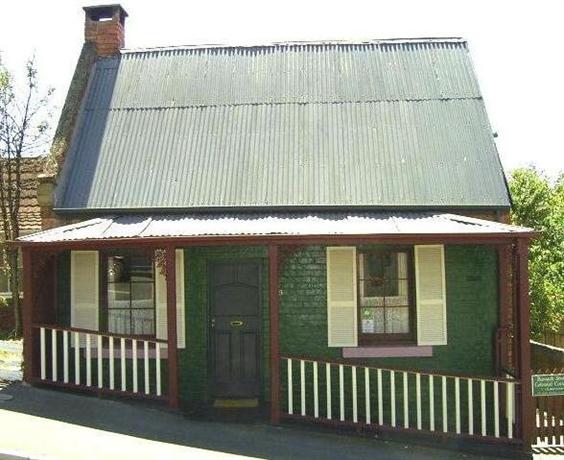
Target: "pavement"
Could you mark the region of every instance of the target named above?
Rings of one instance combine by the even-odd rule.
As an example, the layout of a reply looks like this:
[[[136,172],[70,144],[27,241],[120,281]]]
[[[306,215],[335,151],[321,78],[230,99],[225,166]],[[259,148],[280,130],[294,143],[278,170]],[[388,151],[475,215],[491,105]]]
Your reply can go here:
[[[137,460],[151,459],[233,459],[250,458],[273,459],[378,460],[417,459],[425,460],[462,459],[468,460],[506,458],[451,450],[435,445],[420,445],[340,433],[330,430],[291,426],[275,427],[264,421],[205,421],[192,419],[181,413],[171,411],[154,403],[108,399],[42,388],[31,387],[21,383],[12,383],[0,390],[0,395],[9,394],[13,399],[0,398],[0,459],[116,459],[133,458]],[[556,460],[556,455],[541,455],[534,458]]]
[[[20,381],[22,378],[22,360],[23,358],[22,354],[23,350],[21,340],[0,340],[0,381]]]

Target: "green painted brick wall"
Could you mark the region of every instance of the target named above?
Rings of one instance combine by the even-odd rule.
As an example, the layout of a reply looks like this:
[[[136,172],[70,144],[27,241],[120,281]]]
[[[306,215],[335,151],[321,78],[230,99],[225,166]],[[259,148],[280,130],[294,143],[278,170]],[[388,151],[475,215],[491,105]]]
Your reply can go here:
[[[498,320],[497,295],[497,261],[495,249],[484,246],[447,246],[445,250],[447,287],[448,345],[434,347],[433,358],[391,358],[354,360],[359,364],[375,366],[424,370],[477,375],[494,375],[494,354],[493,339]],[[263,397],[268,401],[269,389],[269,369],[268,278],[267,249],[263,247],[194,247],[185,249],[186,329],[186,348],[179,351],[179,370],[181,403],[185,407],[210,401],[209,337],[208,294],[207,270],[210,261],[222,259],[251,258],[263,260],[263,322],[262,365]],[[341,357],[341,349],[327,347],[326,282],[325,246],[311,246],[300,250],[288,257],[281,270],[281,293],[280,316],[281,350],[282,354],[293,354],[328,359]],[[69,324],[69,256],[65,254],[59,259],[58,322],[63,325]],[[396,384],[401,387],[400,376]],[[363,381],[359,375],[359,385]]]

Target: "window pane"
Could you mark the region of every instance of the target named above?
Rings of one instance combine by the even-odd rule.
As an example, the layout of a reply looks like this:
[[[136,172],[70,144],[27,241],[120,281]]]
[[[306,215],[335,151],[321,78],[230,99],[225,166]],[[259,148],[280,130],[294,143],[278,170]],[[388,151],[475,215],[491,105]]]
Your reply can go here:
[[[409,284],[407,279],[403,280],[398,280],[398,291],[397,295],[398,301],[398,305],[409,305]]]
[[[108,332],[112,333],[123,334],[131,334],[130,326],[131,324],[130,316],[130,312],[129,308],[124,310],[114,310],[108,311]]]
[[[408,260],[407,253],[403,252],[399,252],[398,254],[397,252],[397,278],[403,279],[407,279],[409,275],[408,268]]]
[[[391,308],[386,308],[386,333],[409,333],[409,309],[406,307],[393,307]]]
[[[383,297],[385,294],[385,284],[383,278],[374,278],[372,279],[367,279],[363,281],[365,287],[364,292],[365,290],[365,297]]]
[[[109,256],[107,263],[107,267],[108,283],[124,283],[129,282],[130,277],[129,272],[129,266],[128,262],[126,258],[122,256]]]
[[[397,278],[398,267],[397,264],[397,253],[393,253],[386,253],[382,256],[383,266],[383,276],[386,278]]]
[[[384,275],[383,270],[383,264],[382,255],[378,253],[370,253],[368,254],[363,254],[365,274],[365,278],[377,278],[381,279]]]
[[[398,280],[393,278],[387,278],[384,283],[384,296],[389,297],[398,296]]]
[[[384,333],[384,313],[383,309],[379,308],[361,308],[361,330],[363,334]]]
[[[154,335],[154,310],[150,309],[144,309],[142,310],[132,310],[132,334],[139,335]]]
[[[153,280],[153,266],[151,258],[146,256],[131,256],[131,280],[135,282],[138,281],[145,281],[145,282]]]
[[[109,283],[108,286],[108,309],[123,308],[130,308],[130,287],[129,283]]]
[[[361,329],[362,333],[375,333],[375,324],[374,317],[376,309],[372,308],[361,308]]]
[[[131,294],[132,308],[153,308],[153,283],[132,283],[131,288]]]

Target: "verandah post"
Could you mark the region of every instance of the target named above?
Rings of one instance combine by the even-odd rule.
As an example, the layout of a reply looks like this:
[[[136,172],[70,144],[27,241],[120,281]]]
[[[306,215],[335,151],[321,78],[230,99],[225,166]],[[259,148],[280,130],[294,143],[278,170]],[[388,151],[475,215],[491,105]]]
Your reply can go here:
[[[27,248],[22,248],[22,257],[23,269],[22,286],[23,292],[22,315],[23,343],[24,368],[23,373],[25,382],[31,382],[34,375],[33,368],[35,364],[33,361],[33,335],[32,322],[33,314],[32,310],[33,306],[33,274],[32,257],[31,250]]]
[[[168,403],[171,408],[175,409],[179,409],[178,368],[177,336],[176,275],[176,252],[174,246],[166,246],[165,256],[166,260],[167,315],[167,345],[168,367]]]
[[[279,335],[279,249],[278,245],[271,244],[268,249],[269,259],[269,295],[270,317],[270,369],[271,423],[278,424],[280,420],[280,358]]]
[[[521,386],[520,408],[521,428],[521,432],[524,448],[529,450],[533,441],[535,416],[533,406],[531,375],[530,346],[529,334],[530,318],[529,284],[528,261],[528,248],[529,240],[525,238],[518,238],[516,242],[517,258],[517,263],[514,269],[517,273],[517,290],[519,337],[519,344],[520,350],[519,357],[520,363],[519,363]]]
[[[511,298],[509,276],[510,278],[511,253],[510,255],[511,246],[507,244],[498,245],[498,256],[499,296],[499,312],[500,340],[497,361],[498,370],[498,375],[501,375],[501,371],[506,368],[510,368],[509,355],[509,349],[510,345],[509,341],[510,313],[510,300]]]

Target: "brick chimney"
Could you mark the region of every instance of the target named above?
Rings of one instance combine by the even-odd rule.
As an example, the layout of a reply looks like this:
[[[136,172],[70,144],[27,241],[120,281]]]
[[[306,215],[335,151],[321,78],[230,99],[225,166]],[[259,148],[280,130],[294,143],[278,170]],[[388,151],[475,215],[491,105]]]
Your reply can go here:
[[[125,46],[125,38],[124,29],[125,19],[128,15],[121,5],[116,4],[106,5],[84,7],[85,15],[85,41],[95,44],[97,54],[101,57],[110,56],[118,53]]]

